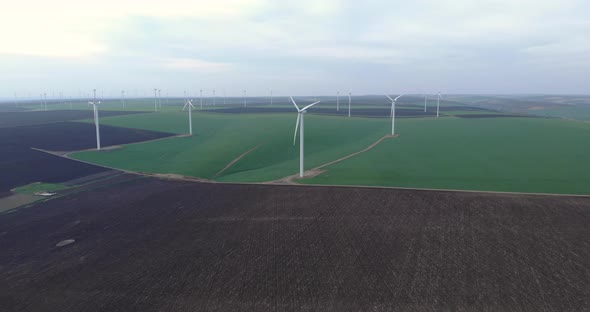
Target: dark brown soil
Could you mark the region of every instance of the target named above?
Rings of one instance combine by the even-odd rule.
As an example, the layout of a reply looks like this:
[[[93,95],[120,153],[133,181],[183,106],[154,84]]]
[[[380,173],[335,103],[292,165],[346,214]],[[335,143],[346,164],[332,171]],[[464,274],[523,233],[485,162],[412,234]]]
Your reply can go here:
[[[56,199],[0,216],[0,306],[3,311],[505,311],[586,311],[590,309],[590,198],[325,187],[202,184],[143,178]],[[75,239],[74,243],[59,248],[55,244],[67,239]]]
[[[101,167],[70,160],[30,149],[32,147],[55,151],[67,151],[85,149],[95,147],[95,129],[93,124],[72,122],[60,122],[47,124],[4,128],[0,128],[0,197],[9,195],[9,189],[35,182],[59,183],[108,170]],[[173,134],[134,129],[105,126],[101,126],[101,142],[104,147],[121,144],[145,141],[169,136]]]

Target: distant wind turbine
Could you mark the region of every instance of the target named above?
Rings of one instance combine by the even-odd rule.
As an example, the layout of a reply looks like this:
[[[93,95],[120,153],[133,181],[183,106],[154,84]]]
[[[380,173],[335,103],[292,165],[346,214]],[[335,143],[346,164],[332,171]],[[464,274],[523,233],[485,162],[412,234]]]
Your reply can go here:
[[[300,109],[299,108],[296,103],[292,97],[290,98],[296,108],[298,112],[296,126],[294,134],[294,138],[293,145],[295,145],[296,138],[297,134],[297,129],[300,125],[299,131],[300,129],[300,177],[304,177],[304,115],[307,109],[319,103],[321,101],[317,101]]]
[[[392,131],[391,136],[395,135],[395,108],[396,102],[403,94],[396,97],[395,99],[386,94],[387,98],[388,98],[391,100],[392,104],[391,109],[392,127]]]
[[[157,89],[154,89],[154,94],[155,108],[155,112],[159,111],[158,110],[158,106],[157,93]]]
[[[348,112],[348,116],[350,119],[351,115],[351,92],[349,92],[349,99]]]
[[[192,105],[192,100],[187,100],[189,99],[185,100],[185,104],[183,108],[183,112],[185,108],[188,108],[189,122],[189,133],[192,137],[193,132],[192,131],[192,110],[196,108]]]
[[[125,90],[121,91],[121,96],[122,108],[125,109],[125,91],[123,91]]]
[[[337,111],[339,111],[339,99],[340,91],[337,91]]]
[[[427,94],[425,94],[424,97],[424,112],[428,111],[427,110]]]
[[[94,118],[95,125],[96,131],[96,138],[97,150],[101,150],[100,137],[99,120],[99,116],[98,112],[97,105],[100,104],[100,101],[97,102],[96,97],[96,89],[93,89],[94,99],[93,101],[88,102],[89,104],[93,106]]]

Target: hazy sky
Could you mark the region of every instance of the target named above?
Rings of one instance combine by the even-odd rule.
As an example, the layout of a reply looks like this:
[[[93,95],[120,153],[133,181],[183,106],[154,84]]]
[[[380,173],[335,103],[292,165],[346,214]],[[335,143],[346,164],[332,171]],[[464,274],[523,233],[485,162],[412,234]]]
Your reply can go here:
[[[339,90],[356,94],[437,92],[455,93],[590,93],[590,0],[416,0],[412,1],[372,0],[210,0],[206,1],[170,0],[164,1],[132,0],[19,0],[3,6],[0,12],[0,97],[12,97],[14,92],[20,95],[58,92],[73,95],[96,88],[109,95],[124,89],[132,95],[159,87],[163,93],[181,94],[184,89],[194,94],[201,88],[209,93],[215,88],[218,94],[239,95],[245,88],[249,95],[266,95],[271,88],[277,94],[332,94]]]

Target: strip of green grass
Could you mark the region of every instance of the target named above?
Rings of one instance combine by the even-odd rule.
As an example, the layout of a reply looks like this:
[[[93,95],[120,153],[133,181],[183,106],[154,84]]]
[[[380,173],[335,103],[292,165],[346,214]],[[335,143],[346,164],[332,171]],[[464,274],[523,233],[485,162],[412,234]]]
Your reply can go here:
[[[18,187],[14,189],[14,192],[20,194],[33,194],[39,192],[53,192],[69,188],[63,184],[47,183],[36,182],[24,186]]]
[[[305,184],[321,184],[388,186],[446,189],[583,194],[590,194],[590,164],[587,160],[590,153],[590,124],[551,119],[525,118],[502,118],[476,119],[442,118],[440,119],[420,120],[404,119],[399,122],[400,138],[386,140],[368,152],[328,167],[326,172],[314,178],[304,180]]]

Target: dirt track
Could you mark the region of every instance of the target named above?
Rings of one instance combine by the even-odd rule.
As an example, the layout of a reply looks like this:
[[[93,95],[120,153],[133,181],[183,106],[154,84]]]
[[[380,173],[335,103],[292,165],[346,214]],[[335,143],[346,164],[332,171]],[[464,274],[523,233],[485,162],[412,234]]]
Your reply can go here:
[[[201,184],[143,178],[57,199],[9,214],[0,215],[0,306],[6,311],[375,311],[422,311],[445,310],[494,311],[583,311],[590,309],[590,247],[587,239],[590,235],[590,198],[550,197],[421,191],[285,186]],[[75,238],[75,244],[56,248],[57,242]]]

